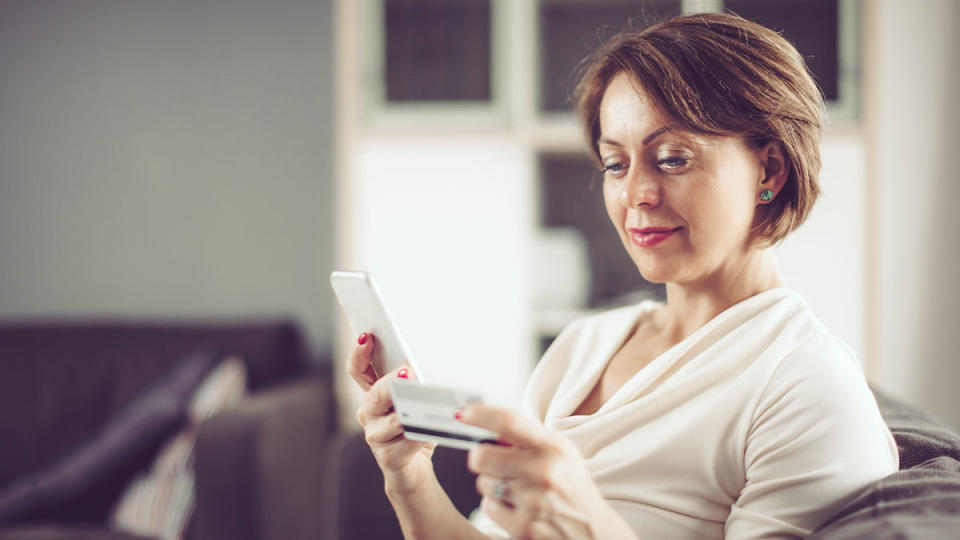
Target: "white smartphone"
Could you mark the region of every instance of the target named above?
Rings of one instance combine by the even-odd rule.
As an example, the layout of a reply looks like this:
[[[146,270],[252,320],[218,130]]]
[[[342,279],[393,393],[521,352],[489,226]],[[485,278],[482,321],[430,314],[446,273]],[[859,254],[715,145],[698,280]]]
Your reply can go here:
[[[489,430],[459,422],[454,416],[456,411],[469,403],[482,400],[479,395],[450,388],[420,384],[416,382],[393,377],[390,381],[390,389],[394,408],[404,429],[404,437],[411,440],[436,443],[443,446],[467,450],[481,443],[502,445],[497,434]]]
[[[378,377],[400,367],[407,366],[413,370],[417,381],[424,382],[422,372],[416,364],[407,346],[388,311],[378,287],[372,277],[365,272],[335,271],[330,274],[330,282],[342,307],[346,313],[352,328],[357,336],[364,332],[372,334],[376,338],[371,363]]]

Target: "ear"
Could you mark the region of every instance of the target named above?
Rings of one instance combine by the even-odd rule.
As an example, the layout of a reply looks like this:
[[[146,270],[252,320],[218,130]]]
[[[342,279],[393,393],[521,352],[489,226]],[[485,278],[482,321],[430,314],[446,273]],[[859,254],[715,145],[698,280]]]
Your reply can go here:
[[[776,199],[786,182],[789,170],[786,153],[780,141],[772,141],[758,151],[758,157],[762,173],[757,186],[757,194],[756,198],[757,204],[767,204]],[[764,201],[759,195],[766,190],[772,191],[772,197]]]

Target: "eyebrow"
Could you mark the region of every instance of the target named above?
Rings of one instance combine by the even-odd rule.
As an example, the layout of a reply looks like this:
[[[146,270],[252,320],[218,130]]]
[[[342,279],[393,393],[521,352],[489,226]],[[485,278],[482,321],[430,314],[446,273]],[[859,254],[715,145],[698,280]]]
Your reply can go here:
[[[664,126],[647,135],[641,142],[641,146],[645,146],[658,136],[670,130],[669,126]],[[622,144],[606,137],[602,137],[598,140],[598,144],[606,144],[614,146],[623,147]]]

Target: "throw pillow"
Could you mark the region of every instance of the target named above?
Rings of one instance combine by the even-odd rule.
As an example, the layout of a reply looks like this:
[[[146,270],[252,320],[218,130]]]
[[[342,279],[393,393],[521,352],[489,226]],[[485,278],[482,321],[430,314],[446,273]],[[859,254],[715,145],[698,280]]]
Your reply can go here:
[[[48,508],[82,495],[120,469],[150,453],[182,424],[195,391],[216,362],[216,354],[205,349],[192,353],[176,364],[167,374],[116,414],[100,433],[78,448],[42,470],[31,473],[0,489],[0,524]]]
[[[193,467],[193,451],[200,424],[205,420],[239,402],[245,396],[247,375],[244,361],[234,358],[230,358],[220,363],[206,378],[196,391],[190,404],[188,424],[165,444],[157,456],[149,473],[137,475],[116,504],[110,518],[110,526],[115,529],[165,540],[179,539],[183,537],[193,511],[195,500],[195,475]]]
[[[877,389],[873,388],[881,413],[893,436],[897,443],[900,457],[900,470],[911,469],[931,459],[944,456],[960,461],[960,435],[932,416]]]

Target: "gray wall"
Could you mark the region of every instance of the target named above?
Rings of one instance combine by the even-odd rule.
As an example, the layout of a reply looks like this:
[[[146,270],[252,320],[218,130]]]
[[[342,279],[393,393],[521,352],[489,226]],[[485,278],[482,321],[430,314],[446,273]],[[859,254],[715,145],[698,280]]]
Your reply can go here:
[[[333,70],[332,0],[259,2],[227,0],[157,1],[0,1],[0,317],[57,316],[222,317],[286,314],[299,318],[316,346],[326,347],[332,336],[331,298],[326,278],[333,256],[332,208]]]

